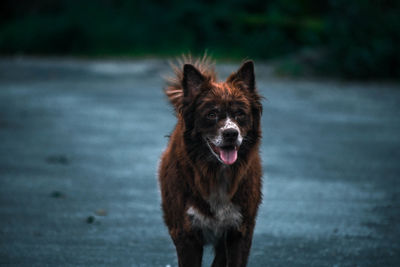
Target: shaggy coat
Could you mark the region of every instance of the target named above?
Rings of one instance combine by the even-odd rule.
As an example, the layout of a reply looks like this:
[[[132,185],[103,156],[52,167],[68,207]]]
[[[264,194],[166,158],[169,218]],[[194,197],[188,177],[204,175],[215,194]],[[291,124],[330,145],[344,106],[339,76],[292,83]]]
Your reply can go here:
[[[159,172],[159,182],[161,191],[164,219],[176,248],[179,266],[201,266],[204,245],[211,244],[215,247],[215,256],[212,266],[246,266],[252,239],[258,207],[261,201],[261,179],[262,173],[259,152],[259,144],[261,136],[260,119],[262,108],[259,95],[255,86],[254,67],[252,61],[247,61],[234,73],[229,76],[225,82],[218,82],[210,59],[206,57],[195,61],[190,58],[184,58],[179,65],[173,67],[176,76],[168,80],[165,92],[175,109],[177,120],[176,126],[170,137],[168,146],[162,156]]]

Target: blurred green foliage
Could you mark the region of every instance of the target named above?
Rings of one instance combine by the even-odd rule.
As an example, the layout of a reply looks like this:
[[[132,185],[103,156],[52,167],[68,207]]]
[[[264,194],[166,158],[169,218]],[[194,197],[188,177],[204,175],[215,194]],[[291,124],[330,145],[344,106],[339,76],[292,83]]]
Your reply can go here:
[[[322,1],[312,0],[279,0],[275,1],[249,0],[209,0],[205,1],[161,0],[86,0],[2,0],[0,4],[0,53],[4,55],[23,54],[37,54],[95,56],[142,56],[146,55],[169,56],[190,52],[199,54],[206,50],[218,57],[237,59],[247,57],[258,59],[269,59],[289,55],[296,55],[299,51],[314,49],[319,52],[304,61],[320,74],[337,74],[350,78],[398,78],[400,74],[400,54],[397,50],[400,44],[400,0],[355,0],[351,1],[337,0]],[[287,65],[299,72],[298,67],[291,63]]]

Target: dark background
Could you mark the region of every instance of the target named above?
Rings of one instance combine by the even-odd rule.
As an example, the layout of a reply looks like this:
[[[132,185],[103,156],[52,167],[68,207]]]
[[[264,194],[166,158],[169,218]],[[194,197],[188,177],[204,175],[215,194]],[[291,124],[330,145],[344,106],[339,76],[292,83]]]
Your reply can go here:
[[[352,79],[379,78],[398,78],[400,74],[400,54],[397,50],[400,45],[400,2],[395,0],[357,0],[353,1],[339,0],[320,1],[316,0],[279,0],[275,1],[253,0],[191,1],[141,0],[101,0],[97,1],[65,0],[18,0],[0,2],[0,53],[4,55],[60,55],[87,56],[126,56],[130,57],[157,56],[170,56],[188,52],[199,54],[207,50],[216,57],[235,60],[250,57],[254,59],[268,59],[280,58],[277,71],[283,74],[300,75],[310,72],[319,75],[334,75]]]

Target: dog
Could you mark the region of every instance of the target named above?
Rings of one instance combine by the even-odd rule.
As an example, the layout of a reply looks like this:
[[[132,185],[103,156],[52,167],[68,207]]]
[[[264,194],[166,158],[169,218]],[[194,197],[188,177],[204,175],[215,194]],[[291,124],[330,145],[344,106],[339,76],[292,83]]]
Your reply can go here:
[[[230,75],[225,82],[217,82],[213,61],[206,55],[200,59],[194,60],[190,57],[184,57],[177,65],[173,65],[175,76],[167,80],[165,92],[175,110],[177,121],[175,128],[170,136],[168,146],[162,154],[159,169],[159,181],[164,219],[176,248],[179,266],[201,267],[204,245],[214,245],[215,257],[211,266],[246,266],[251,246],[253,233],[259,204],[261,203],[262,171],[259,150],[261,135],[260,119],[262,112],[261,98],[256,89],[253,61],[245,61],[238,70]]]

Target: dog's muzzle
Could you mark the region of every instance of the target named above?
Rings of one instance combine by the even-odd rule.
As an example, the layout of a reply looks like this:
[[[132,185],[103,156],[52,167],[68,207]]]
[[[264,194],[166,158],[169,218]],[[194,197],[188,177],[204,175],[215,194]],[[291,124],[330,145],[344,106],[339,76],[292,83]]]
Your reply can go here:
[[[229,124],[230,127],[224,127],[219,131],[218,135],[212,138],[206,138],[207,143],[211,151],[218,160],[224,164],[231,165],[236,162],[239,148],[242,142],[242,137],[239,129],[235,123],[228,121],[225,125]]]

